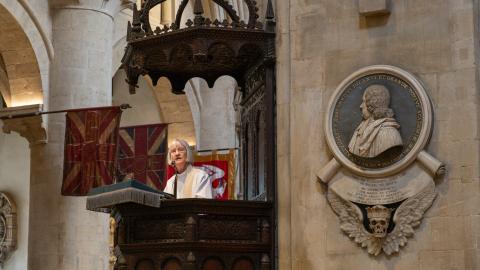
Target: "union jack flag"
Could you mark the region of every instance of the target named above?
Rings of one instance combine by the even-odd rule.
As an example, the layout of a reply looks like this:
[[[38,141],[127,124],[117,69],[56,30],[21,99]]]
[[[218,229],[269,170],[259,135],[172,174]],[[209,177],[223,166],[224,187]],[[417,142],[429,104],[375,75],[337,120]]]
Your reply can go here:
[[[112,184],[114,178],[116,150],[117,146],[118,130],[121,114],[121,109],[118,107],[102,107],[67,111],[66,117],[66,128],[64,158],[64,174],[62,186],[62,195],[69,196],[83,196],[87,194],[91,188]]]
[[[134,179],[139,181],[155,189],[162,190],[163,184],[165,177],[167,146],[167,124],[155,124],[153,125],[135,126],[120,128],[119,133],[119,144],[117,174],[117,181],[119,182]]]

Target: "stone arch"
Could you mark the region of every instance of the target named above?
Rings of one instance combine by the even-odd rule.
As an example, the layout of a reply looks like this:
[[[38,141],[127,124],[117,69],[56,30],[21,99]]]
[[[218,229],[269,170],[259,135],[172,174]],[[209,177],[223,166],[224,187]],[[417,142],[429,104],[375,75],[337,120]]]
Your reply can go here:
[[[37,28],[26,11],[21,6],[15,9],[13,3],[6,4],[0,1],[0,53],[3,59],[8,83],[8,88],[9,96],[6,101],[8,106],[19,106],[31,104],[39,104],[44,103],[43,90],[48,88],[48,68],[49,60],[47,50],[40,34]],[[11,14],[10,10],[16,11]],[[8,97],[8,94],[3,95]]]
[[[53,47],[44,30],[40,27],[40,23],[25,0],[12,1],[6,0],[0,0],[0,92],[5,99],[7,107],[13,107],[31,104],[45,104],[49,83],[49,67],[50,61],[53,57]],[[30,209],[31,169],[31,151],[30,146],[35,142],[26,140],[20,136],[28,138],[31,133],[30,126],[18,124],[22,128],[18,130],[12,127],[16,123],[10,123],[6,129],[6,122],[1,121],[0,126],[5,132],[16,131],[9,134],[0,133],[0,190],[7,191],[14,196],[19,211],[17,228],[18,238],[18,247],[13,257],[3,266],[9,269],[27,269],[29,241],[29,227],[31,219]],[[48,2],[42,3],[40,1],[36,4],[42,8],[48,10]],[[42,21],[46,28],[50,30],[48,22]],[[24,110],[27,108],[21,108],[17,110]]]
[[[124,70],[118,69],[113,78],[113,96],[112,100],[114,105],[119,105],[123,103],[129,103],[133,108],[123,112],[121,126],[125,126],[158,123],[173,123],[169,125],[168,138],[169,142],[175,138],[183,138],[192,145],[196,145],[195,133],[192,116],[191,108],[185,95],[176,95],[171,92],[171,86],[169,81],[166,77],[161,77],[154,86],[150,77],[146,76],[140,76],[138,83],[139,88],[135,95],[130,95],[128,89],[128,85],[125,81],[126,76]]]
[[[188,81],[185,87],[185,91],[192,113],[198,150],[205,150],[229,148],[234,148],[238,146],[237,137],[235,129],[235,123],[236,121],[234,105],[235,94],[237,86],[235,79],[229,76],[222,76],[216,80],[214,86],[210,88],[205,80],[200,78],[194,78]]]

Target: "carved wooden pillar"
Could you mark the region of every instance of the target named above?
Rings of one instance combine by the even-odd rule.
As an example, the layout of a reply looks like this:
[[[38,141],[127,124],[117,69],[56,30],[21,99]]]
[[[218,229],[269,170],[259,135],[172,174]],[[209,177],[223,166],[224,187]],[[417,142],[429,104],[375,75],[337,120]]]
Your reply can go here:
[[[127,270],[128,268],[126,260],[123,255],[119,247],[117,246],[114,251],[114,255],[115,255],[117,259],[114,268],[116,270]]]
[[[197,223],[195,217],[193,216],[189,216],[186,222],[185,231],[186,231],[185,236],[185,241],[195,241],[196,239],[196,227]]]
[[[196,270],[196,258],[193,252],[189,252],[186,259],[185,265],[183,269],[188,270]]]
[[[262,220],[261,229],[261,242],[265,244],[271,243],[270,242],[270,226],[269,222],[265,219]]]
[[[267,254],[263,254],[261,259],[261,263],[260,270],[270,270],[271,268],[271,262],[269,256]]]
[[[275,140],[276,136],[275,101],[276,86],[275,85],[275,66],[274,62],[267,63],[265,70],[265,91],[264,104],[266,105],[265,116],[265,121],[266,125],[265,130],[265,138],[268,138],[265,145],[265,167],[266,171],[267,193],[267,199],[271,201],[276,201],[276,166],[275,161],[276,155]]]

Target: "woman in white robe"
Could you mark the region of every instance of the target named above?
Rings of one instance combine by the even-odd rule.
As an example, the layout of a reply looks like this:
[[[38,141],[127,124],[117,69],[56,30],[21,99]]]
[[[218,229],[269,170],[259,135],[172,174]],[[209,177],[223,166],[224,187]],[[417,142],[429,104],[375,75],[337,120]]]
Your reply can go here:
[[[168,154],[168,160],[169,164],[174,164],[177,172],[176,195],[176,199],[187,198],[205,198],[209,199],[213,198],[212,191],[211,178],[207,173],[200,169],[195,168],[192,164],[193,162],[193,154],[187,142],[183,140],[175,139],[169,147]],[[167,182],[164,192],[174,195],[175,193],[175,175],[173,175]]]

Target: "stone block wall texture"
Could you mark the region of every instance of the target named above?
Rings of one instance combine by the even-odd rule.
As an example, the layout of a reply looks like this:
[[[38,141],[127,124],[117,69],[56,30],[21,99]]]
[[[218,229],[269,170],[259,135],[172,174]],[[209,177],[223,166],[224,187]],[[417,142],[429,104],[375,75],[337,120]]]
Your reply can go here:
[[[188,99],[186,95],[176,95],[171,92],[171,85],[168,79],[164,77],[161,77],[153,89],[153,92],[156,98],[158,105],[158,109],[163,123],[169,123],[168,138],[168,145],[176,138],[183,138],[191,145],[196,145],[194,122]],[[151,79],[147,76],[143,78],[152,88]]]
[[[8,10],[0,4],[0,19],[1,23],[0,31],[1,35],[0,42],[0,52],[5,65],[5,70],[8,76],[9,90],[9,94],[6,100],[7,106],[20,106],[28,104],[38,104],[43,102],[42,84],[40,71],[35,52],[25,31],[22,27]]]
[[[279,269],[369,269],[373,270],[400,269],[480,269],[480,256],[479,237],[480,219],[478,207],[479,199],[479,162],[478,31],[478,1],[442,0],[438,1],[418,0],[391,1],[391,15],[367,18],[359,16],[357,1],[343,0],[292,0],[276,2],[278,35],[277,42],[278,63],[277,68],[277,110],[278,114],[277,139],[279,210]],[[330,96],[342,80],[357,69],[373,64],[385,64],[397,66],[412,73],[423,82],[432,102],[435,114],[434,132],[427,150],[446,164],[448,173],[436,181],[438,196],[414,235],[398,255],[371,257],[340,230],[338,219],[326,201],[326,186],[318,182],[315,172],[327,163],[331,155],[324,138],[323,121]]]
[[[16,133],[8,134],[0,133],[0,191],[8,194],[15,203],[17,208],[17,249],[13,252],[8,260],[4,264],[2,269],[9,270],[22,270],[27,269],[29,224],[29,209],[30,173],[28,169],[24,169],[30,167],[30,152],[27,141]],[[0,129],[4,124],[0,123]]]

